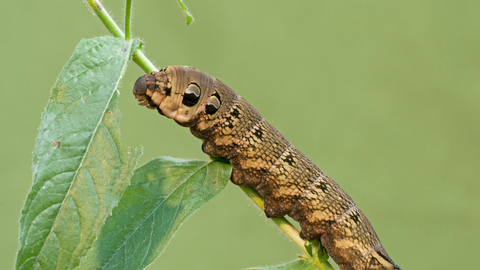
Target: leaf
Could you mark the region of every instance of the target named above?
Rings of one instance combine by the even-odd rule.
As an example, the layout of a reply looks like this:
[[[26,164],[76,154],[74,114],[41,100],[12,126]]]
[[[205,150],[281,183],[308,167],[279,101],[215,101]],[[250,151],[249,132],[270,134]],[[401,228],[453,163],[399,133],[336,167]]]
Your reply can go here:
[[[193,16],[192,15],[188,10],[188,9],[184,3],[183,4],[183,0],[178,0],[178,2],[184,14],[187,21],[187,25],[191,24],[194,20]]]
[[[321,242],[318,240],[306,240],[304,244],[305,247],[308,253],[313,259],[313,260],[318,261],[319,265],[323,264],[328,261],[329,256],[326,252],[325,248],[323,247]]]
[[[304,248],[305,247],[307,251],[310,256],[314,256],[313,254],[314,252],[314,248],[316,252],[316,248],[314,247],[314,243],[316,243],[309,240],[306,240],[304,244]],[[318,241],[317,242],[318,244]]]
[[[246,270],[317,270],[317,269],[314,265],[309,262],[302,259],[297,259],[297,260],[283,264],[272,266],[261,267],[257,267],[245,269]]]
[[[141,154],[141,148],[132,148],[121,146],[120,141],[119,123],[121,116],[117,106],[118,93],[117,88],[135,49],[140,45],[138,40],[127,41],[108,37],[80,41],[73,55],[64,67],[52,89],[50,98],[42,118],[34,152],[33,171],[33,184],[22,212],[20,223],[20,249],[17,255],[16,269],[71,269],[78,265],[80,257],[84,256],[92,244],[100,227],[102,226],[128,185],[138,158]]]
[[[319,262],[319,264],[323,264],[327,262],[329,258],[329,256],[326,252],[325,250],[322,250],[317,253],[317,257]]]
[[[132,183],[125,192],[117,207],[114,208],[112,216],[108,218],[99,235],[98,239],[80,265],[79,269],[142,269],[152,263],[164,250],[177,230],[183,222],[205,203],[219,193],[225,186],[228,181],[231,168],[230,164],[214,161],[210,162],[178,159],[166,157],[162,157],[151,161],[136,170],[132,179]]]

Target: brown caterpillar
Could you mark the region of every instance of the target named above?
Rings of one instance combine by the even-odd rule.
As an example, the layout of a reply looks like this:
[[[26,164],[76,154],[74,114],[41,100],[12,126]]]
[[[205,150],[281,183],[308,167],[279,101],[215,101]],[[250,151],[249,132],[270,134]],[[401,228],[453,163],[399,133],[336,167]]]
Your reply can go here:
[[[248,103],[231,89],[220,81],[203,72],[191,67],[177,66],[170,66],[159,71],[144,75],[135,82],[133,93],[140,104],[151,109],[157,109],[159,113],[173,119],[181,126],[189,127],[193,135],[204,140],[202,149],[206,154],[228,159],[234,167],[230,178],[234,184],[254,187],[264,198],[266,217],[279,217],[288,215],[301,224],[301,237],[309,240],[320,239],[329,254],[342,270],[379,269],[389,270],[400,269],[387,254],[370,223],[348,194],[304,155],[294,147]]]

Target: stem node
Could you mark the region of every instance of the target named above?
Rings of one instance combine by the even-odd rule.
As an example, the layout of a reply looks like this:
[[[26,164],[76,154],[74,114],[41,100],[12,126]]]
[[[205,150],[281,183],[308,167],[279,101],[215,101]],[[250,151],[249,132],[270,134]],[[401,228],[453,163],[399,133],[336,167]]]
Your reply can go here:
[[[125,35],[108,13],[102,5],[99,0],[85,0],[106,27],[109,32],[115,37],[125,39]],[[133,61],[136,63],[147,73],[157,70],[157,69],[139,48],[133,53]]]

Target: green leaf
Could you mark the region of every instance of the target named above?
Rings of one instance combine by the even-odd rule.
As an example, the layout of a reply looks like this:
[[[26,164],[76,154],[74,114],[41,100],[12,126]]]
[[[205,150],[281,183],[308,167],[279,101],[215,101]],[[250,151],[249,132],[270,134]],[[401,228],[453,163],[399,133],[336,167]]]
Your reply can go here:
[[[320,264],[324,264],[329,259],[329,255],[327,254],[325,250],[322,250],[318,252],[317,256]]]
[[[194,20],[193,16],[192,15],[188,10],[188,9],[184,3],[183,4],[183,0],[178,0],[178,2],[184,14],[187,21],[187,25],[191,24]]]
[[[257,267],[245,269],[246,270],[317,270],[317,269],[314,265],[309,262],[302,259],[297,259],[297,260],[283,264],[272,266],[261,267]]]
[[[321,265],[328,261],[329,256],[319,240],[306,240],[304,245],[308,253],[313,260],[317,265]],[[324,267],[329,267],[325,265],[324,265]]]
[[[117,106],[118,93],[117,88],[135,49],[139,46],[139,41],[135,40],[126,41],[109,37],[101,37],[80,42],[56,81],[42,119],[34,153],[33,168],[33,185],[23,208],[20,223],[20,249],[17,256],[16,269],[71,269],[77,266],[81,258],[92,245],[98,231],[119,200],[130,180],[132,172],[141,153],[141,148],[123,147],[120,143],[119,123],[121,116]]]
[[[215,161],[204,161],[184,160],[166,157],[162,157],[151,161],[136,170],[132,179],[132,184],[128,187],[118,205],[113,211],[113,215],[108,218],[95,243],[81,263],[79,269],[142,269],[152,263],[164,250],[177,230],[183,222],[205,203],[219,193],[228,184],[231,165]]]
[[[304,248],[305,247],[307,251],[310,256],[314,256],[313,254],[314,250],[313,243],[312,241],[306,240],[304,244]]]

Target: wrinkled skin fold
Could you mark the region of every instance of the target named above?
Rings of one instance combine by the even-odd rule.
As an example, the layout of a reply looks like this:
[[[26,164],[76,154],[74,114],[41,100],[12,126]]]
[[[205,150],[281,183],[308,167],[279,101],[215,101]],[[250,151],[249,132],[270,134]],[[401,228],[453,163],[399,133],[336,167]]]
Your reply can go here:
[[[176,121],[180,126],[189,127],[192,135],[204,140],[202,149],[206,154],[228,159],[233,166],[231,180],[234,184],[254,187],[264,198],[266,217],[279,217],[288,215],[300,223],[301,231],[300,236],[305,239],[319,239],[330,255],[342,270],[357,270],[370,269],[387,270],[400,269],[387,254],[369,221],[346,192],[339,185],[326,175],[311,161],[293,146],[248,103],[222,82],[195,68],[182,66],[172,66],[140,77],[135,84],[133,92],[140,104]]]

